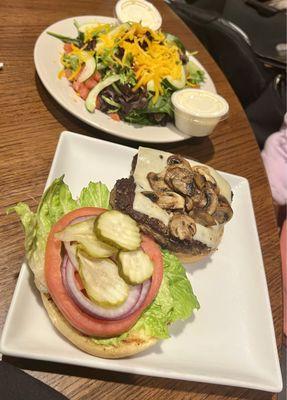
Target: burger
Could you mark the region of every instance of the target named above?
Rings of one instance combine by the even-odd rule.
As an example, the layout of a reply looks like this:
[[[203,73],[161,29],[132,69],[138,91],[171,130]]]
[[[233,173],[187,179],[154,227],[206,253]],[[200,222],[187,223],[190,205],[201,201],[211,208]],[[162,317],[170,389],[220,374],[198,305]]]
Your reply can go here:
[[[34,275],[35,282],[48,315],[56,329],[73,344],[80,349],[95,356],[106,358],[119,358],[129,356],[140,352],[155,344],[158,340],[170,337],[168,330],[171,323],[189,318],[199,306],[183,267],[177,258],[166,250],[162,250],[152,237],[142,232],[138,223],[130,216],[118,210],[111,210],[109,203],[109,191],[104,184],[91,182],[81,193],[78,199],[73,199],[68,187],[61,176],[54,181],[44,194],[36,212],[32,212],[26,204],[20,203],[9,210],[16,212],[20,218],[25,232],[25,246],[27,261]]]
[[[183,262],[195,262],[211,254],[217,249],[222,237],[225,224],[232,218],[233,212],[231,205],[233,195],[229,183],[216,171],[210,167],[194,161],[185,159],[182,156],[148,148],[140,147],[133,161],[130,176],[117,181],[111,193],[111,203],[112,207],[129,215],[138,223],[142,232],[153,237],[159,245],[173,253]]]

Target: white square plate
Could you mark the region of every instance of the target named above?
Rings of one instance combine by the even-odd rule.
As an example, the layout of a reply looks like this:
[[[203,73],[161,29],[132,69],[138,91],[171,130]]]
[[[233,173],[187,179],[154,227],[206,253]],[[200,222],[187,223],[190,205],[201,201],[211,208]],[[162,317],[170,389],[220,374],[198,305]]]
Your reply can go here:
[[[170,330],[172,337],[159,343],[144,353],[126,359],[116,360],[107,360],[94,357],[82,352],[66,341],[52,326],[33,283],[33,279],[26,265],[22,267],[1,338],[1,351],[7,355],[59,362],[118,371],[155,376],[246,387],[278,392],[282,389],[282,383],[265,274],[248,182],[244,177],[222,173],[231,185],[234,196],[233,208],[234,216],[226,226],[225,233],[218,251],[205,261],[187,267],[188,275],[200,303],[201,307],[189,321],[175,323]],[[91,181],[102,181],[112,188],[116,180],[129,175],[132,157],[137,150],[107,142],[67,132],[61,135],[47,183],[63,174],[74,196],[78,195],[81,189]]]

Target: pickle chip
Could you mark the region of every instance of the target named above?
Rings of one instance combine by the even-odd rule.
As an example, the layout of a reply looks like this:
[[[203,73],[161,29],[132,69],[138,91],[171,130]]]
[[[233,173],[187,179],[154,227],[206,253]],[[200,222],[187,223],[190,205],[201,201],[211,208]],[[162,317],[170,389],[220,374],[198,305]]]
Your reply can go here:
[[[139,284],[143,282],[151,277],[153,273],[153,264],[151,260],[147,254],[142,250],[141,249],[134,251],[121,251],[118,257],[120,272],[121,276],[125,279],[125,281],[131,284]]]
[[[110,244],[111,245],[123,250],[135,250],[139,248],[141,241],[140,232],[139,228],[137,224],[132,218],[127,215],[115,210],[105,212],[98,217],[95,222],[95,226],[94,226],[96,235],[102,240]]]
[[[97,258],[107,258],[117,253],[118,249],[113,247],[106,243],[99,240],[94,232],[94,228],[95,218],[90,218],[85,221],[69,225],[62,231],[55,234],[58,239],[67,242],[77,242],[79,245],[79,249],[83,249],[89,256]]]
[[[88,235],[93,234],[93,228],[95,220],[95,218],[89,218],[84,221],[68,225],[65,229],[59,232],[55,233],[55,237],[60,240],[63,241],[77,241],[76,237],[84,235]]]
[[[120,277],[117,265],[109,259],[91,259],[80,251],[78,251],[78,256],[80,268],[80,275],[85,289],[90,299],[101,306],[106,307],[113,307],[121,305],[127,299],[129,292],[129,288],[126,282]]]

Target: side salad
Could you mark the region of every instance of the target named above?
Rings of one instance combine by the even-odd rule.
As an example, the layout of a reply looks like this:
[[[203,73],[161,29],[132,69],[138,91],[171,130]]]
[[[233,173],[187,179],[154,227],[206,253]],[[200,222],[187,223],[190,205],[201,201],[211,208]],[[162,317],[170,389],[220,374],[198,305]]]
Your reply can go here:
[[[187,87],[199,88],[204,81],[204,72],[188,58],[190,54],[176,36],[160,31],[155,31],[138,23],[125,23],[118,25],[107,23],[92,23],[80,25],[77,21],[73,21],[78,34],[73,38],[50,32],[48,34],[64,42],[64,49],[61,59],[62,68],[58,75],[60,79],[64,77],[69,81],[75,91],[85,102],[86,109],[92,113],[97,109],[109,115],[114,119],[142,125],[164,125],[169,121],[173,121],[173,112],[171,104],[171,96],[174,91]]]

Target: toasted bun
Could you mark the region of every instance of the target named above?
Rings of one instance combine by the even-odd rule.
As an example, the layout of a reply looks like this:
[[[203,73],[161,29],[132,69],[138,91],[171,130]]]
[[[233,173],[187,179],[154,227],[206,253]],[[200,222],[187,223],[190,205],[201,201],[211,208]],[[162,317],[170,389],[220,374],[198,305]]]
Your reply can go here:
[[[145,350],[157,342],[155,338],[144,335],[140,335],[140,333],[134,333],[129,335],[126,339],[122,341],[116,346],[112,346],[96,344],[90,337],[83,334],[72,327],[62,315],[56,306],[49,294],[41,293],[42,301],[53,324],[61,334],[77,347],[83,351],[97,357],[106,358],[124,358],[136,354]]]
[[[210,255],[216,250],[212,249],[210,250],[212,251],[207,252],[197,255],[193,255],[186,253],[174,252],[173,254],[178,257],[179,260],[183,263],[193,264],[200,261]]]
[[[173,254],[177,256],[181,262],[186,263],[195,263],[200,261],[208,256],[212,254],[217,250],[217,246],[219,245],[223,235],[224,230],[224,226],[222,225],[220,230],[218,232],[218,236],[216,242],[216,248],[211,249],[211,248],[201,253],[202,254],[193,255],[189,253],[177,252],[173,252]]]

